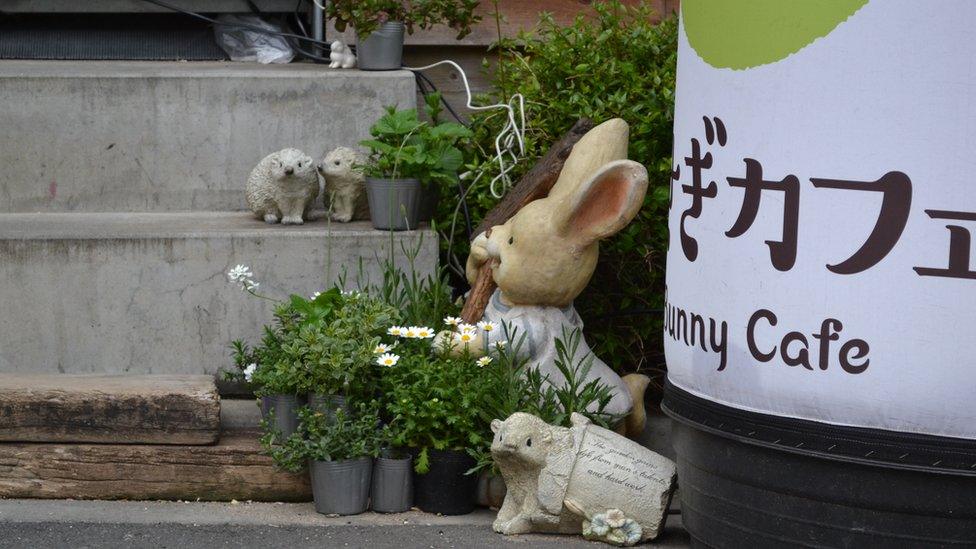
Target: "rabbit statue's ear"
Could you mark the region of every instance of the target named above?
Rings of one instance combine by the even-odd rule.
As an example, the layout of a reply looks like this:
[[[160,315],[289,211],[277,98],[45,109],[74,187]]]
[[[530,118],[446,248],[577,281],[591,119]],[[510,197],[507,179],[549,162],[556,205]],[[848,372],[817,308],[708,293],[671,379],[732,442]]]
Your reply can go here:
[[[562,234],[568,237],[577,237],[587,243],[608,237],[618,232],[630,222],[641,207],[648,186],[648,175],[646,169],[639,163],[628,160],[616,160],[605,165],[587,181],[582,184],[558,206],[556,220]]]

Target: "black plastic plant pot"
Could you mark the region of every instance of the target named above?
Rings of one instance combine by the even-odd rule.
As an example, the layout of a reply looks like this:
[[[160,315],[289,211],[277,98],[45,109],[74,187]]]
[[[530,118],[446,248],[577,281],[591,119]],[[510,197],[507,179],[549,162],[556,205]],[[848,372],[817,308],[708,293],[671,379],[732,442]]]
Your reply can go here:
[[[398,456],[388,454],[374,459],[371,495],[371,506],[373,511],[383,513],[396,513],[408,511],[413,505],[412,457],[408,455]]]
[[[273,410],[273,428],[281,433],[284,437],[288,437],[296,431],[299,423],[297,413],[298,409],[306,403],[306,398],[293,395],[270,395],[261,397],[262,411],[262,415],[266,420]]]
[[[423,511],[445,515],[461,515],[473,512],[475,508],[479,474],[464,474],[476,465],[476,461],[465,452],[448,450],[429,450],[430,470],[425,474],[413,473],[414,489],[414,505]]]
[[[364,512],[368,506],[372,473],[372,458],[364,457],[352,460],[336,461],[313,461],[310,467],[314,504],[316,511],[321,514],[338,515],[352,515]]]
[[[367,196],[371,218],[374,228],[381,230],[408,230],[417,229],[421,195],[421,186],[418,179],[382,179],[366,177]]]
[[[676,420],[673,432],[680,488],[682,521],[692,538],[692,547],[829,547],[886,548],[976,547],[976,445],[972,441],[838,426],[743,411],[702,399],[668,384],[662,408]]]

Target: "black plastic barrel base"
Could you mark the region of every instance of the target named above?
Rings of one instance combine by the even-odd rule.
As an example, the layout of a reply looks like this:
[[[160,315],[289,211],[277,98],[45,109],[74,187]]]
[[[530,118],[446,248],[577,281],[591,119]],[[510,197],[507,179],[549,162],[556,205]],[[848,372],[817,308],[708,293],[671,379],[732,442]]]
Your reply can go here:
[[[667,396],[664,407],[676,420],[673,429],[673,442],[676,449],[682,521],[692,538],[692,546],[722,548],[816,547],[918,549],[933,547],[976,547],[976,476],[945,472],[924,471],[847,461],[788,451],[747,441],[685,419],[673,408],[682,408],[682,402],[668,410]],[[721,425],[738,430],[729,417],[724,416]],[[747,429],[742,434],[756,431]]]
[[[464,474],[476,465],[476,461],[465,452],[457,451],[442,451],[430,450],[429,454],[430,470],[425,474],[414,473],[414,505],[423,511],[445,515],[462,515],[472,513],[475,508],[479,475],[475,474],[468,475]]]

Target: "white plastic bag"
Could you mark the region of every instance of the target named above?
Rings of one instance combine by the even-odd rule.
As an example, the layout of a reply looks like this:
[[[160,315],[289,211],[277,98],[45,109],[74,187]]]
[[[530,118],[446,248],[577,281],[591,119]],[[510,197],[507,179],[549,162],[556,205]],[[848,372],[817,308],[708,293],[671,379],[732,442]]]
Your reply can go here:
[[[218,44],[229,56],[233,61],[256,62],[263,64],[278,63],[278,64],[289,63],[295,56],[293,49],[283,37],[235,25],[247,25],[261,27],[270,31],[281,32],[280,28],[259,18],[255,15],[240,15],[226,14],[218,17],[217,22],[222,23],[214,26],[215,37]]]

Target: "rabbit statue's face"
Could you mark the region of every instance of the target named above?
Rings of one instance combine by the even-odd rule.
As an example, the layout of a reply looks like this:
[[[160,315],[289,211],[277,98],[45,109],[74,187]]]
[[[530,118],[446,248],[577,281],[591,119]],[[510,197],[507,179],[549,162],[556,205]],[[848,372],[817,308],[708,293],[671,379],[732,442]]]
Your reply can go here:
[[[484,261],[494,262],[493,275],[505,301],[510,304],[565,307],[570,304],[589,282],[598,260],[598,240],[613,235],[629,223],[642,205],[647,185],[647,170],[638,163],[622,159],[626,155],[627,127],[623,120],[615,119],[600,125],[585,135],[574,148],[549,196],[529,203],[503,225],[493,227],[488,236],[481,234],[473,241],[468,271],[469,280]]]

